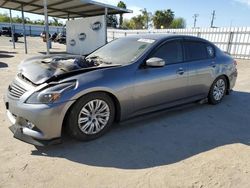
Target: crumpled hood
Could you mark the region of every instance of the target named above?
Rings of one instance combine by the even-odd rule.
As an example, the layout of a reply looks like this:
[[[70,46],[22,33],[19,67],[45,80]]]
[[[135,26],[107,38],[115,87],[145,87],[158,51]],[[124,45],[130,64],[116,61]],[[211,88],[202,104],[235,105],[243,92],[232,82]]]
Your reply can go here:
[[[37,85],[41,84],[53,77],[62,75],[67,74],[73,71],[80,70],[88,69],[89,71],[94,70],[98,67],[109,67],[111,66],[106,64],[102,65],[96,65],[92,63],[85,61],[84,57],[79,56],[65,55],[55,55],[53,56],[39,56],[24,60],[19,66],[18,69],[18,75],[20,75],[26,79]]]

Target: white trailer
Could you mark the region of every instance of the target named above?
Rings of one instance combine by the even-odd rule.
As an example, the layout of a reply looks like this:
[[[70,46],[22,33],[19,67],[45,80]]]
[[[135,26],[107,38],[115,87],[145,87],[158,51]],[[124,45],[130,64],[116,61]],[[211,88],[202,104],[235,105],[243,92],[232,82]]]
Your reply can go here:
[[[103,16],[98,16],[94,17],[90,17],[79,19],[71,20],[66,22],[67,48],[67,53],[81,55],[85,55],[90,53],[102,46],[105,45],[106,41],[106,30],[105,17]]]

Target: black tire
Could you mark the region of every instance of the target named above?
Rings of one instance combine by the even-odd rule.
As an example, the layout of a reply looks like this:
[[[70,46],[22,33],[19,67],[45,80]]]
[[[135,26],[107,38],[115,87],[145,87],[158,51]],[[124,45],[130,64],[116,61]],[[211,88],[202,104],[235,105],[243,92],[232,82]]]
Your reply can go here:
[[[113,101],[109,95],[104,93],[98,92],[94,93],[88,94],[80,98],[72,107],[69,112],[67,117],[66,118],[66,125],[68,133],[74,138],[75,138],[82,141],[89,141],[97,138],[101,136],[107,132],[112,125],[114,121],[115,117],[115,106]],[[93,100],[98,100],[98,99],[103,101],[108,105],[110,114],[109,119],[107,123],[101,131],[95,134],[87,134],[82,131],[78,125],[78,117],[83,107],[89,102]]]
[[[228,86],[227,85],[227,81],[225,77],[226,76],[221,76],[217,78],[213,83],[211,87],[209,92],[208,99],[209,104],[215,105],[220,103],[226,94]],[[224,82],[225,86],[225,88],[223,94],[221,98],[217,99],[216,98],[214,95],[214,91],[217,83],[220,79],[221,80]]]

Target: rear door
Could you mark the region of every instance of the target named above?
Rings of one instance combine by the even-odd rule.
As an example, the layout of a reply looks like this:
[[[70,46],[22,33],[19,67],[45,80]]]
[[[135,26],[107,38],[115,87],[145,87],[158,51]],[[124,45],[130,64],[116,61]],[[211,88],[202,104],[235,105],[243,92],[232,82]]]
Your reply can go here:
[[[201,41],[189,40],[185,40],[184,42],[185,56],[185,60],[188,64],[188,82],[187,93],[188,97],[192,97],[199,96],[199,95],[206,96],[207,95],[212,82],[213,82],[213,77],[215,70],[216,66],[215,59],[215,50],[213,46],[208,43]]]
[[[136,73],[135,88],[134,96],[135,106],[135,111],[142,110],[151,107],[157,107],[158,105],[165,104],[177,101],[186,97],[186,88],[188,83],[186,69],[187,71],[187,64],[183,62],[183,54],[182,39],[167,41],[155,50],[145,61],[150,58],[155,57],[161,58],[165,60],[167,66],[155,68],[151,67],[138,68]]]

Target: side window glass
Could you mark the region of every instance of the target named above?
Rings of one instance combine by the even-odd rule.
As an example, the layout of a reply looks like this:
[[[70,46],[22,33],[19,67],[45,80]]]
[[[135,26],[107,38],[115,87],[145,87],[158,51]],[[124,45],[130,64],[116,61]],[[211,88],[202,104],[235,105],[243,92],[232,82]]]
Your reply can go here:
[[[182,46],[180,41],[173,41],[171,42],[167,42],[167,43],[163,45],[155,51],[151,57],[157,57],[165,60],[166,62],[166,64],[170,64],[182,62],[183,60]]]
[[[215,56],[215,52],[213,47],[209,45],[207,45],[207,49],[208,57],[210,58],[214,58]]]
[[[193,41],[187,41],[185,42],[184,43],[186,55],[186,60],[189,61],[193,61],[207,59],[212,57],[210,55],[212,55],[213,55],[214,51],[212,47],[210,45],[209,49],[208,47],[205,43],[201,42]],[[209,52],[210,54],[209,56]]]

